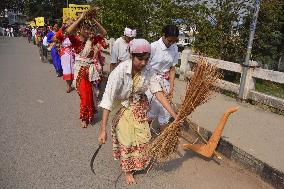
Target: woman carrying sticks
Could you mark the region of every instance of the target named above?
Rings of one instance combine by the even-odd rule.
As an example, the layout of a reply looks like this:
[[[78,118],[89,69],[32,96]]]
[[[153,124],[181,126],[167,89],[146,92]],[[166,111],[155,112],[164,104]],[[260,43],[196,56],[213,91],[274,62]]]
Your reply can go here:
[[[168,102],[159,83],[159,78],[153,70],[147,65],[150,55],[151,48],[149,42],[143,39],[134,39],[130,44],[130,49],[131,59],[125,61],[119,64],[117,68],[112,71],[109,77],[105,91],[100,105],[103,109],[102,121],[98,139],[99,143],[104,144],[107,138],[106,129],[107,121],[109,116],[109,112],[114,109],[116,104],[118,110],[112,122],[112,132],[113,154],[114,158],[120,161],[121,166],[126,176],[126,181],[129,185],[135,183],[135,180],[133,176],[133,171],[145,169],[149,163],[149,159],[145,154],[149,141],[151,137],[148,120],[147,113],[149,109],[149,104],[145,93],[148,89],[153,93],[158,100],[173,117],[177,117],[175,113]]]
[[[92,12],[96,9],[92,9],[91,11],[82,13],[81,16],[66,29],[66,33],[75,51],[74,76],[76,83],[76,89],[80,97],[80,111],[81,127],[85,129],[91,121],[93,117],[95,111],[96,95],[93,95],[93,91],[97,83],[100,79],[99,73],[98,73],[94,64],[96,61],[98,50],[99,45],[106,49],[106,45],[107,46],[104,40],[104,37],[107,33],[103,26],[93,17],[96,13]],[[95,24],[85,28],[85,23],[90,23],[91,21],[84,22],[85,17],[92,18],[92,22]],[[99,34],[96,34],[95,31],[90,30],[94,28],[98,28]],[[75,33],[79,28],[80,29],[78,37]]]

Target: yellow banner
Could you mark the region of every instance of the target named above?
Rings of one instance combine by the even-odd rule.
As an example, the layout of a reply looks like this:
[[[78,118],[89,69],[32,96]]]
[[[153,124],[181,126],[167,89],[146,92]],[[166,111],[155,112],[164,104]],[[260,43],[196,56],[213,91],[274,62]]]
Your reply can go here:
[[[36,26],[44,26],[44,17],[37,17],[35,18],[36,24]]]
[[[81,13],[90,9],[90,5],[81,5],[73,4],[69,4],[69,9],[71,9],[71,17],[73,18],[77,18]]]
[[[72,15],[72,9],[70,8],[63,8],[63,22],[65,23],[67,18],[73,18]]]

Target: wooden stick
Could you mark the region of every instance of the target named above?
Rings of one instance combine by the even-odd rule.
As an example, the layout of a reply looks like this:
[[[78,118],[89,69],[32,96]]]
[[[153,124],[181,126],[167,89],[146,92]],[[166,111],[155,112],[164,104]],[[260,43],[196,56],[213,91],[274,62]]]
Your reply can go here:
[[[198,131],[190,124],[191,122],[187,117],[185,120],[190,128],[203,140],[203,143],[204,141],[207,145],[208,143],[208,141],[203,137],[201,133],[198,132],[200,131]],[[217,157],[217,158],[221,160],[222,158],[219,153],[214,150],[213,155]],[[169,99],[170,103],[172,103],[175,109],[176,108],[177,110],[177,106],[173,101]]]

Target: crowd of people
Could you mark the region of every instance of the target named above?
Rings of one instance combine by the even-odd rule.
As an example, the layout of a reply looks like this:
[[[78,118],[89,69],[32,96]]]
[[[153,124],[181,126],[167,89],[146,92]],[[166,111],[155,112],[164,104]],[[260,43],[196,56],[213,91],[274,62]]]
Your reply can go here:
[[[7,28],[3,27],[1,29],[2,36],[14,37],[14,29],[11,25],[11,27],[5,27]]]
[[[79,95],[80,99],[80,116],[82,128],[87,128],[100,107],[102,110],[102,119],[99,131],[98,142],[103,145],[107,139],[107,128],[110,112],[114,112],[114,117],[110,124],[111,130],[114,158],[120,161],[121,167],[125,174],[127,183],[130,184],[136,183],[133,174],[135,171],[145,169],[149,164],[150,160],[145,153],[151,138],[150,125],[154,119],[158,119],[161,132],[169,123],[171,117],[176,118],[177,115],[171,106],[170,100],[173,96],[175,73],[175,66],[178,62],[178,49],[176,43],[178,39],[179,31],[177,26],[173,25],[164,26],[161,38],[151,44],[146,39],[136,39],[136,30],[131,28],[125,28],[123,36],[117,39],[112,48],[110,67],[110,71],[105,90],[100,103],[98,99],[98,93],[102,77],[104,61],[101,50],[108,47],[105,38],[107,31],[96,19],[96,24],[97,32],[93,33],[84,28],[80,28],[80,24],[86,19],[84,12],[76,21],[69,20],[62,24],[60,29],[56,23],[53,27],[47,27],[31,28],[27,29],[27,39],[42,48],[46,57],[46,52],[50,52],[52,60],[57,76],[63,78],[66,82],[66,92],[70,93],[72,89],[72,82]]]

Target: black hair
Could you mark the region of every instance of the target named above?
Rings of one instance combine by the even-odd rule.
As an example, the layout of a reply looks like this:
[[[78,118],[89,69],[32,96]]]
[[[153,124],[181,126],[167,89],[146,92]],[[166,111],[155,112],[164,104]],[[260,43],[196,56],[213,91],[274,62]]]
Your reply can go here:
[[[179,30],[177,26],[175,25],[166,25],[163,29],[162,31],[165,37],[178,37],[179,35]]]
[[[144,52],[142,53],[132,53],[132,60],[135,56],[136,57],[140,60],[143,60],[145,57],[147,53],[148,55],[148,52]],[[147,58],[149,58],[148,56]]]
[[[132,56],[135,57],[141,57],[145,56],[148,52],[144,52],[142,53],[132,53]]]

